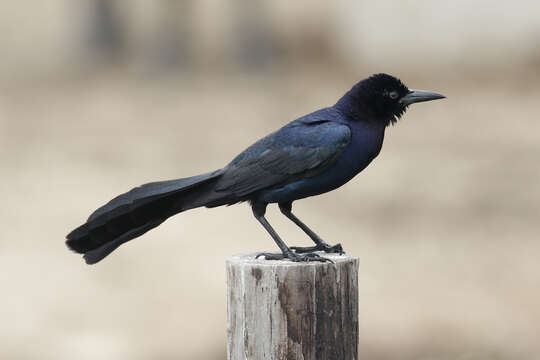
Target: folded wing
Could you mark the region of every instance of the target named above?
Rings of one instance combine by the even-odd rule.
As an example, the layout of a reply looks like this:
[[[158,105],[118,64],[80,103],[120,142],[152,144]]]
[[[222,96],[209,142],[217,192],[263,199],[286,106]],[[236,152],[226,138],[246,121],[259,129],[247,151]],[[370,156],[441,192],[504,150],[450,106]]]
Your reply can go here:
[[[323,171],[335,162],[335,161],[351,141],[351,132],[349,127],[343,124],[326,120],[308,121],[299,119],[258,141],[236,157],[224,170],[222,176],[217,182],[215,191],[228,192],[239,198],[245,197],[252,193],[264,189],[283,185],[304,178],[313,176]]]

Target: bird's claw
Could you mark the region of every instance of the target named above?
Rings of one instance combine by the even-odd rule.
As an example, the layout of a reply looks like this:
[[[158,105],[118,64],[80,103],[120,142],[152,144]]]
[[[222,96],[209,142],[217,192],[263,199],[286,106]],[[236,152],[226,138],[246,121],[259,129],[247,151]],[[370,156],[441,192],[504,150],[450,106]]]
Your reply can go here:
[[[337,245],[331,246],[327,244],[318,245],[309,247],[291,247],[291,250],[295,251],[295,253],[300,254],[308,254],[312,253],[316,251],[323,251],[327,253],[336,253],[342,256],[345,252],[342,247],[339,243]]]
[[[298,254],[291,252],[286,254],[280,253],[260,253],[256,255],[256,259],[257,258],[264,256],[265,260],[280,260],[287,259],[293,262],[310,262],[314,261],[321,262],[326,262],[335,263],[331,259],[325,258],[319,255],[314,253]]]
[[[267,260],[281,260],[285,258],[285,255],[281,253],[258,253],[255,258],[257,259],[260,257],[264,257],[266,261]]]

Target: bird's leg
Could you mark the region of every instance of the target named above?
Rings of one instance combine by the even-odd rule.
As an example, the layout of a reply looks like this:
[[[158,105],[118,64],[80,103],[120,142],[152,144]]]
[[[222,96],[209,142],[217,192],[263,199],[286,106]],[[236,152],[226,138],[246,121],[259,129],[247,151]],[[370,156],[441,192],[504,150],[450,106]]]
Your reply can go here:
[[[288,259],[294,262],[307,262],[309,261],[332,262],[332,260],[325,258],[313,253],[302,255],[294,253],[283,241],[268,222],[264,216],[267,204],[255,203],[252,206],[253,213],[255,217],[268,232],[281,250],[281,253],[261,253],[257,254],[256,258],[264,256],[266,260],[277,260]]]
[[[287,203],[279,203],[279,207],[282,213],[293,222],[303,230],[314,242],[317,246],[307,247],[290,247],[297,253],[311,253],[315,251],[324,251],[328,253],[339,253],[340,255],[344,253],[344,251],[340,243],[333,246],[328,245],[328,244],[292,213],[292,201]]]

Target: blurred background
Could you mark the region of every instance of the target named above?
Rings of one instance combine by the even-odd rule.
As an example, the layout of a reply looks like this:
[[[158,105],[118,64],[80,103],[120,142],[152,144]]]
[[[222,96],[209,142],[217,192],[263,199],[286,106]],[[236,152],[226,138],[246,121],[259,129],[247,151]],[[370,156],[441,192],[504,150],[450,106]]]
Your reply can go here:
[[[396,126],[388,129],[382,155],[359,176],[337,191],[296,203],[296,213],[330,243],[341,242],[348,252],[360,257],[360,359],[538,359],[540,355],[540,185],[540,4],[536,1],[353,1],[153,0],[52,0],[5,2],[0,13],[0,198],[0,359],[225,359],[226,318],[225,260],[231,254],[275,249],[274,243],[254,219],[247,205],[186,212],[123,247],[92,268],[66,249],[63,240],[68,232],[85,221],[90,212],[116,195],[144,182],[189,176],[220,168],[252,142],[296,117],[333,103],[357,81],[378,71],[397,75],[410,87],[444,92],[448,100],[413,106]],[[290,245],[310,244],[306,236],[271,207],[268,218]]]

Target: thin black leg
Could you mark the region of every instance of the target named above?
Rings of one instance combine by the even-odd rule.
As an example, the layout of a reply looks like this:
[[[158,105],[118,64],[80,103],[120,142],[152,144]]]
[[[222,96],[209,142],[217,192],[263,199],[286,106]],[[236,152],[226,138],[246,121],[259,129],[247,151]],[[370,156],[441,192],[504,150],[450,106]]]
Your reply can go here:
[[[282,213],[293,222],[303,230],[314,242],[317,246],[307,247],[290,247],[297,253],[311,253],[315,251],[324,251],[328,253],[339,253],[340,255],[344,253],[344,251],[340,243],[333,246],[329,245],[306,225],[292,213],[292,202],[287,203],[279,203],[279,207]]]
[[[264,256],[266,260],[277,260],[288,259],[294,262],[307,262],[309,261],[332,262],[331,260],[320,256],[318,254],[310,253],[303,255],[295,254],[283,241],[268,222],[264,216],[267,204],[262,204],[256,203],[251,205],[255,217],[268,232],[274,240],[282,252],[280,253],[261,253],[257,254],[256,258]]]

